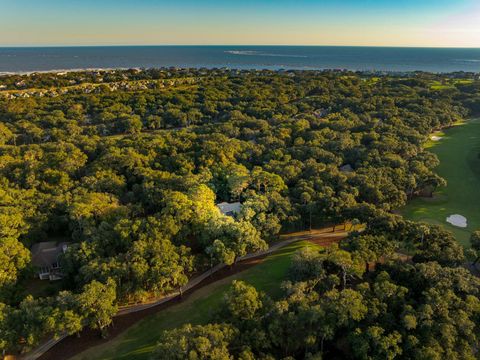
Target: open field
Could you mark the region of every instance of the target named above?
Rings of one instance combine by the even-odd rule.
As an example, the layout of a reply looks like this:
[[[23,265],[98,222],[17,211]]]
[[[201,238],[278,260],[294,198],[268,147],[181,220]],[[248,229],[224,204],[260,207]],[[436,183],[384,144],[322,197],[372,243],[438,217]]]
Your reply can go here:
[[[178,327],[186,323],[199,324],[207,322],[212,314],[218,307],[222,300],[224,293],[233,280],[237,279],[245,281],[275,298],[281,294],[280,284],[285,278],[293,254],[299,249],[306,246],[317,246],[309,242],[301,241],[290,245],[269,256],[258,265],[199,289],[182,302],[161,311],[139,322],[117,337],[102,345],[90,349],[73,358],[77,360],[110,359],[148,359],[153,348],[158,340],[160,333],[164,330]]]
[[[475,119],[458,125],[435,135],[443,138],[438,141],[430,141],[425,145],[440,158],[440,164],[436,171],[448,181],[447,186],[436,191],[433,198],[418,198],[413,200],[402,210],[402,214],[409,219],[436,224],[441,224],[454,233],[459,242],[464,246],[468,246],[470,233],[480,228],[480,119]],[[465,216],[468,222],[468,227],[464,229],[456,227],[447,223],[445,218],[454,214],[459,214]]]

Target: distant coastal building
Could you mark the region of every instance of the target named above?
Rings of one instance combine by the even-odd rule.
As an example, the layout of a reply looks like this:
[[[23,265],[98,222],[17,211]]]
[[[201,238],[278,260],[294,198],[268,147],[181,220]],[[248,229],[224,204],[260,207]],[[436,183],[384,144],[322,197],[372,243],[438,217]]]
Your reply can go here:
[[[33,245],[31,250],[32,258],[32,263],[36,268],[40,280],[48,280],[52,281],[62,279],[62,274],[59,259],[60,255],[64,254],[68,247],[68,243],[64,242],[58,243],[54,241],[48,242],[41,242]]]
[[[219,209],[222,214],[229,216],[234,216],[241,212],[242,206],[243,205],[239,202],[230,203],[226,202],[223,202],[216,205]]]

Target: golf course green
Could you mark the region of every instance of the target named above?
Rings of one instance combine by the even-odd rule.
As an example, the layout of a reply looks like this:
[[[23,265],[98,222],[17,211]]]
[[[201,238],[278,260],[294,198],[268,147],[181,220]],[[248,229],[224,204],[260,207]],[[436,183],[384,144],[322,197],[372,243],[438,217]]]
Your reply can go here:
[[[444,131],[432,135],[442,139],[427,142],[426,147],[440,158],[440,164],[436,170],[438,174],[447,180],[447,186],[437,189],[432,198],[417,198],[409,202],[407,206],[402,209],[401,213],[408,219],[442,225],[447,229],[453,232],[459,242],[465,246],[469,246],[469,239],[471,232],[480,228],[480,119],[473,119],[456,125]],[[467,228],[462,228],[451,225],[445,220],[452,215],[461,215],[467,219]]]

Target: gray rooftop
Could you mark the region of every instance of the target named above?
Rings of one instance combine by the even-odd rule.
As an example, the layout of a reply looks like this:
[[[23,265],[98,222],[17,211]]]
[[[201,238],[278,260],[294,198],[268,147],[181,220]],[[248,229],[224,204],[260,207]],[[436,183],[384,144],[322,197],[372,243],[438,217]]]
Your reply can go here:
[[[67,241],[58,243],[55,241],[50,241],[48,242],[42,242],[34,244],[31,249],[32,259],[31,261],[34,266],[41,267],[50,266],[58,261],[59,254],[62,254],[68,245]]]
[[[224,215],[237,214],[241,211],[242,206],[240,202],[236,202],[232,203],[223,202],[218,204],[217,205],[217,206],[219,209]]]

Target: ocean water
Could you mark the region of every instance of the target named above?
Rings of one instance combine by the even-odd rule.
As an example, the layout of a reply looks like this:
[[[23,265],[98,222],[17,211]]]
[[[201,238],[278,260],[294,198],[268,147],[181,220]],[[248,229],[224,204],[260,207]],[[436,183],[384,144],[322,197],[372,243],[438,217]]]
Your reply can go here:
[[[292,46],[291,46],[117,46],[113,47],[59,47],[37,48],[0,48],[0,73],[105,68],[144,68],[174,66],[179,67],[204,67],[209,68],[222,67],[244,69],[298,69],[302,70],[335,69],[391,71],[399,72],[408,71],[450,72],[459,71],[480,72],[480,49],[361,47]]]

